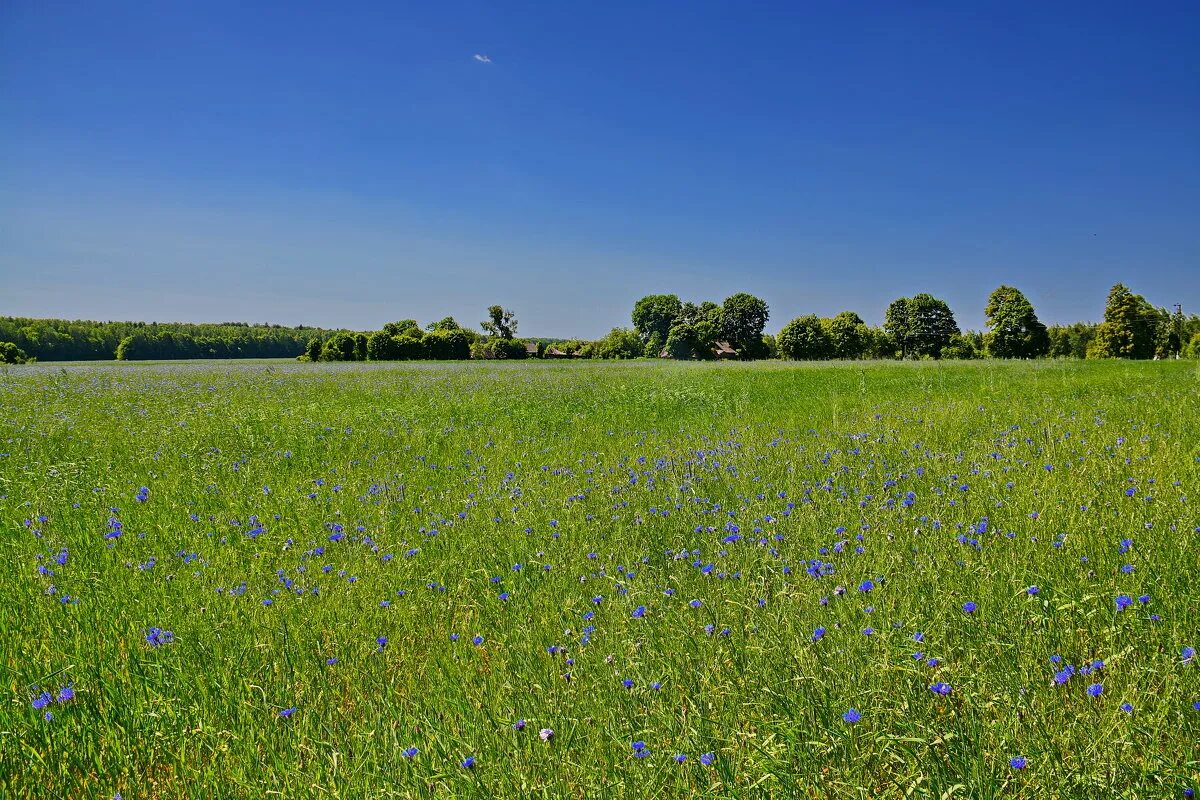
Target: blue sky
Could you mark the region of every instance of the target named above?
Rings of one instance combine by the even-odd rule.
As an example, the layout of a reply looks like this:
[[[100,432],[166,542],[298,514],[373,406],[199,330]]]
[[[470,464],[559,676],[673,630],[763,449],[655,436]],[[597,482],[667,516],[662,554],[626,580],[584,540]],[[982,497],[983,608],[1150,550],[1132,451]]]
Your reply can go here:
[[[633,301],[647,293],[672,292],[697,301],[749,290],[769,301],[774,331],[795,315],[852,310],[878,323],[889,300],[925,290],[948,300],[963,327],[980,328],[986,295],[1001,282],[1022,288],[1048,323],[1100,318],[1108,286],[1121,279],[1154,303],[1200,312],[1200,8],[1194,3],[986,3],[608,2],[78,3],[8,0],[0,18],[0,314],[186,321],[247,320],[371,329],[393,319],[454,317],[472,325],[497,301],[517,311],[522,334],[594,337],[628,321]]]

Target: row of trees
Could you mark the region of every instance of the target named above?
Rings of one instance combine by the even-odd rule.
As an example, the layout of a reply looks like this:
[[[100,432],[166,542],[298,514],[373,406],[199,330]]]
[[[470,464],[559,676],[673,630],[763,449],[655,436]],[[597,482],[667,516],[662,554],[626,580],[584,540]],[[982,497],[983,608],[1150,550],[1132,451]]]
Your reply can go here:
[[[44,361],[75,361],[123,359],[236,358],[267,358],[294,357],[303,352],[306,342],[315,335],[327,335],[327,331],[306,326],[292,327],[264,324],[230,323],[208,324],[76,321],[0,316],[0,343],[8,342],[32,358]]]
[[[26,360],[56,360],[298,357],[310,361],[513,359],[548,356],[617,359],[663,356],[678,359],[706,359],[735,356],[744,360],[777,357],[796,360],[883,358],[1035,358],[1042,357],[1111,358],[1200,357],[1200,316],[1157,308],[1121,283],[1110,290],[1102,322],[1046,327],[1026,296],[1013,286],[999,286],[985,305],[986,332],[961,331],[947,303],[925,292],[889,303],[882,327],[869,327],[857,313],[847,310],[827,319],[812,315],[793,318],[776,337],[763,334],[770,310],[762,299],[746,293],[733,294],[722,302],[687,303],[674,294],[649,295],[637,301],[631,313],[632,328],[615,328],[598,341],[518,340],[515,312],[498,305],[489,307],[479,332],[461,326],[450,316],[422,327],[412,319],[391,323],[372,333],[272,325],[93,322],[0,317],[0,363],[19,363]]]

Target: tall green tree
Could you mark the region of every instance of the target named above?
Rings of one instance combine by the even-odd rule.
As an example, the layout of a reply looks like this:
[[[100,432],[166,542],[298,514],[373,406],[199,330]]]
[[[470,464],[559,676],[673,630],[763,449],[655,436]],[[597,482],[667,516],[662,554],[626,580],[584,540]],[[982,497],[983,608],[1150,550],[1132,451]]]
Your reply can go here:
[[[1033,306],[1023,293],[1013,287],[1002,285],[991,294],[985,307],[985,314],[990,330],[984,336],[985,348],[989,355],[998,358],[1034,358],[1046,355],[1051,347],[1047,328],[1037,317]]]
[[[488,308],[489,319],[480,323],[482,329],[492,336],[507,340],[512,340],[517,331],[518,323],[514,312],[499,305],[493,305]]]
[[[683,305],[677,295],[672,294],[647,295],[636,302],[631,315],[633,327],[643,342],[649,342],[656,336],[659,342],[665,344],[670,330],[679,318],[683,310]]]
[[[726,298],[720,309],[720,320],[719,335],[727,341],[744,358],[760,358],[763,354],[763,332],[769,317],[769,309],[765,301],[748,293],[740,292]]]
[[[861,358],[866,352],[870,338],[870,331],[859,315],[851,311],[843,311],[831,319],[822,319],[822,324],[830,341],[834,358],[851,360]]]
[[[1104,320],[1097,328],[1087,353],[1089,358],[1122,358],[1145,359],[1154,356],[1157,341],[1158,328],[1162,320],[1158,311],[1141,296],[1135,294],[1123,284],[1118,283],[1111,288],[1107,299]]]
[[[949,344],[952,337],[960,332],[951,310],[944,301],[924,292],[909,298],[898,298],[886,308],[884,330],[898,343],[903,358],[940,357],[941,350]]]
[[[824,360],[832,358],[834,354],[834,347],[825,327],[816,315],[806,315],[792,320],[784,326],[776,338],[776,344],[780,357],[789,360]]]

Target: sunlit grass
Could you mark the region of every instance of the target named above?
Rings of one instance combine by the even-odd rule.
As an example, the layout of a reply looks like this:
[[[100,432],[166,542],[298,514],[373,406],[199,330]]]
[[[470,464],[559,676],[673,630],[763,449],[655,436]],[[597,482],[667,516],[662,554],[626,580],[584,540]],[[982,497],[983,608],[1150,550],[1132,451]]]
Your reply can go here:
[[[339,367],[263,363],[12,369],[0,376],[0,508],[6,555],[0,575],[0,661],[7,700],[0,708],[0,795],[51,797],[379,797],[481,795],[504,797],[783,796],[1170,797],[1197,783],[1200,668],[1183,650],[1200,644],[1199,385],[1194,365],[1175,363],[971,363],[967,364],[473,364]],[[69,685],[75,698],[34,708],[35,698]],[[174,634],[157,647],[146,639],[151,626]],[[1053,678],[1069,664],[1077,671],[1061,686]]]

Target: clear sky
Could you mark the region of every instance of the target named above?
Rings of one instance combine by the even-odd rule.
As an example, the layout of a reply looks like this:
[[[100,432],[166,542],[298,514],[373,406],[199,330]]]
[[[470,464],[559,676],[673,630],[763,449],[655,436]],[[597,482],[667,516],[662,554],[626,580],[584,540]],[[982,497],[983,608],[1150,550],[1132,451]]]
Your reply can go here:
[[[1024,289],[1047,323],[1099,319],[1109,285],[1121,279],[1153,303],[1200,313],[1200,6],[1195,3],[987,3],[727,2],[396,2],[72,2],[8,0],[0,5],[0,314],[118,319],[273,322],[371,329],[393,319],[454,317],[473,326],[492,302],[515,309],[522,334],[594,337],[628,321],[633,301],[647,293],[670,292],[697,301],[749,290],[770,303],[772,332],[796,315],[852,309],[874,324],[894,297],[927,291],[948,300],[963,327],[980,328],[985,297],[1002,282]]]

